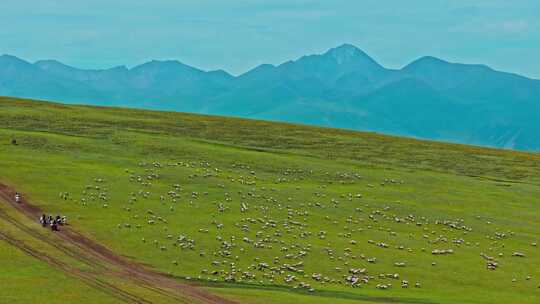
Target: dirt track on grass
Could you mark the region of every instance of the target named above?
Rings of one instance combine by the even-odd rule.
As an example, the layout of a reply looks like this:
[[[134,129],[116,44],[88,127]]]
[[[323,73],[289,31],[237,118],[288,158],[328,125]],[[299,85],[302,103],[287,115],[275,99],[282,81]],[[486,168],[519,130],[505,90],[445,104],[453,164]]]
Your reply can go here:
[[[22,222],[0,210],[0,218],[35,240],[46,243],[62,253],[90,267],[92,271],[81,271],[45,253],[31,247],[23,241],[17,239],[5,232],[0,232],[0,239],[18,248],[26,254],[42,261],[72,276],[76,277],[92,287],[100,290],[126,303],[138,303],[145,304],[154,302],[142,296],[120,288],[110,283],[103,281],[99,276],[106,275],[126,280],[159,296],[173,302],[182,302],[212,304],[220,303],[231,304],[235,303],[212,294],[203,290],[199,287],[181,282],[163,273],[158,272],[139,263],[128,259],[115,253],[106,247],[86,237],[69,226],[62,226],[60,231],[56,232],[38,227],[32,227]],[[36,223],[40,215],[44,213],[41,209],[32,204],[23,197],[20,203],[16,203],[14,199],[16,191],[0,182],[0,197],[10,205]]]

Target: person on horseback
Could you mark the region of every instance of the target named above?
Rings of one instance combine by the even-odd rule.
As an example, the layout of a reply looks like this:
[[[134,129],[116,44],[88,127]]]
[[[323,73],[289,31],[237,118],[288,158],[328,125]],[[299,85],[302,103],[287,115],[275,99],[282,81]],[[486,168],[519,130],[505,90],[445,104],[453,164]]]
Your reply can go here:
[[[58,224],[56,219],[54,219],[51,223],[51,230],[54,231],[58,231]]]
[[[15,202],[17,203],[21,203],[21,195],[17,192],[15,195]]]
[[[46,227],[47,225],[47,218],[45,214],[43,214],[40,218],[39,220],[42,226],[42,227]]]

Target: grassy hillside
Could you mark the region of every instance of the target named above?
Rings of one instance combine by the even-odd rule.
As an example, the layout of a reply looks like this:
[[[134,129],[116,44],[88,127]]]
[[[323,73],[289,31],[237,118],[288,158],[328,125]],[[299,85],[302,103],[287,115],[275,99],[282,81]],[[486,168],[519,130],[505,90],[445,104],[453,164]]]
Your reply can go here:
[[[67,214],[74,228],[118,253],[185,281],[208,285],[208,290],[227,298],[247,303],[367,303],[378,302],[429,303],[514,303],[518,294],[520,303],[539,303],[540,294],[540,248],[534,245],[540,241],[540,155],[413,140],[366,133],[188,114],[63,105],[16,99],[0,98],[0,181],[18,190],[49,214]],[[61,271],[48,268],[36,260],[29,268],[11,267],[8,277],[25,277],[29,280],[11,282],[13,289],[0,291],[0,297],[16,298],[21,289],[40,297],[37,278],[69,281],[82,303],[88,295],[107,298],[106,294],[75,278],[68,280]],[[9,256],[15,263],[28,264],[30,258],[0,239],[0,254]],[[125,283],[113,282],[154,302],[166,301]],[[499,264],[496,270],[488,270],[482,254]],[[354,287],[346,279],[352,275],[367,281]],[[23,233],[11,226],[9,236],[25,239]],[[432,254],[434,250],[450,250],[452,254]],[[14,213],[6,204],[0,204],[2,211]],[[27,246],[42,247],[30,240]],[[27,221],[27,225],[36,228],[38,224]],[[524,253],[524,257],[513,256],[514,252]],[[408,288],[402,288],[403,280],[408,281]],[[19,145],[10,144],[15,137]]]

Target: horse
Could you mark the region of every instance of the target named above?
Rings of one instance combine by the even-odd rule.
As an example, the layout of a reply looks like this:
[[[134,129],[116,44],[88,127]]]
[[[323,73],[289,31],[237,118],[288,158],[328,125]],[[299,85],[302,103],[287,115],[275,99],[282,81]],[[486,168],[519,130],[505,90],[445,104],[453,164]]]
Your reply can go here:
[[[17,203],[21,203],[21,195],[18,193],[16,193],[15,196],[15,202]]]

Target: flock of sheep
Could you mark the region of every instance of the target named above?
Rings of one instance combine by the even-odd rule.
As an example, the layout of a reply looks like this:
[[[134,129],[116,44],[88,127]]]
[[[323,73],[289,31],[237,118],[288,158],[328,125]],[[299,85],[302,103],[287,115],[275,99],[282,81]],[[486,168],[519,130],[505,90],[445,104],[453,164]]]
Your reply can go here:
[[[175,267],[182,267],[184,254],[196,254],[200,260],[199,274],[192,274],[187,279],[284,285],[311,291],[326,285],[375,288],[383,290],[394,288],[419,288],[429,286],[429,282],[421,282],[417,275],[413,281],[407,277],[407,269],[424,262],[433,268],[459,254],[461,250],[480,250],[479,243],[466,240],[476,231],[461,219],[434,219],[407,213],[396,207],[400,202],[385,204],[367,203],[361,187],[400,187],[405,181],[388,178],[372,184],[365,183],[359,173],[341,172],[336,173],[320,172],[317,176],[319,185],[309,187],[302,181],[316,175],[312,170],[292,169],[277,169],[272,173],[265,173],[260,176],[247,165],[235,163],[224,169],[219,169],[204,161],[167,163],[153,162],[141,162],[135,170],[125,169],[132,191],[122,202],[111,198],[110,189],[111,183],[102,178],[95,178],[92,183],[84,187],[80,201],[83,206],[98,206],[103,209],[118,208],[127,213],[126,219],[117,226],[120,231],[139,234],[142,244],[155,247],[166,258],[177,256],[169,262]],[[504,253],[478,252],[478,264],[485,264],[484,271],[497,271]],[[208,214],[194,222],[206,223],[198,227],[184,226],[181,221],[191,216],[191,211],[203,208]],[[514,236],[513,232],[497,232],[487,236],[490,242],[501,242]],[[160,229],[162,237],[145,237],[145,229]],[[509,258],[527,259],[527,254],[517,248]],[[355,186],[359,192],[335,193]],[[530,253],[538,246],[532,243]],[[170,226],[180,231],[171,232]],[[382,262],[386,271],[380,271]],[[62,193],[62,197],[71,197],[66,193]]]

